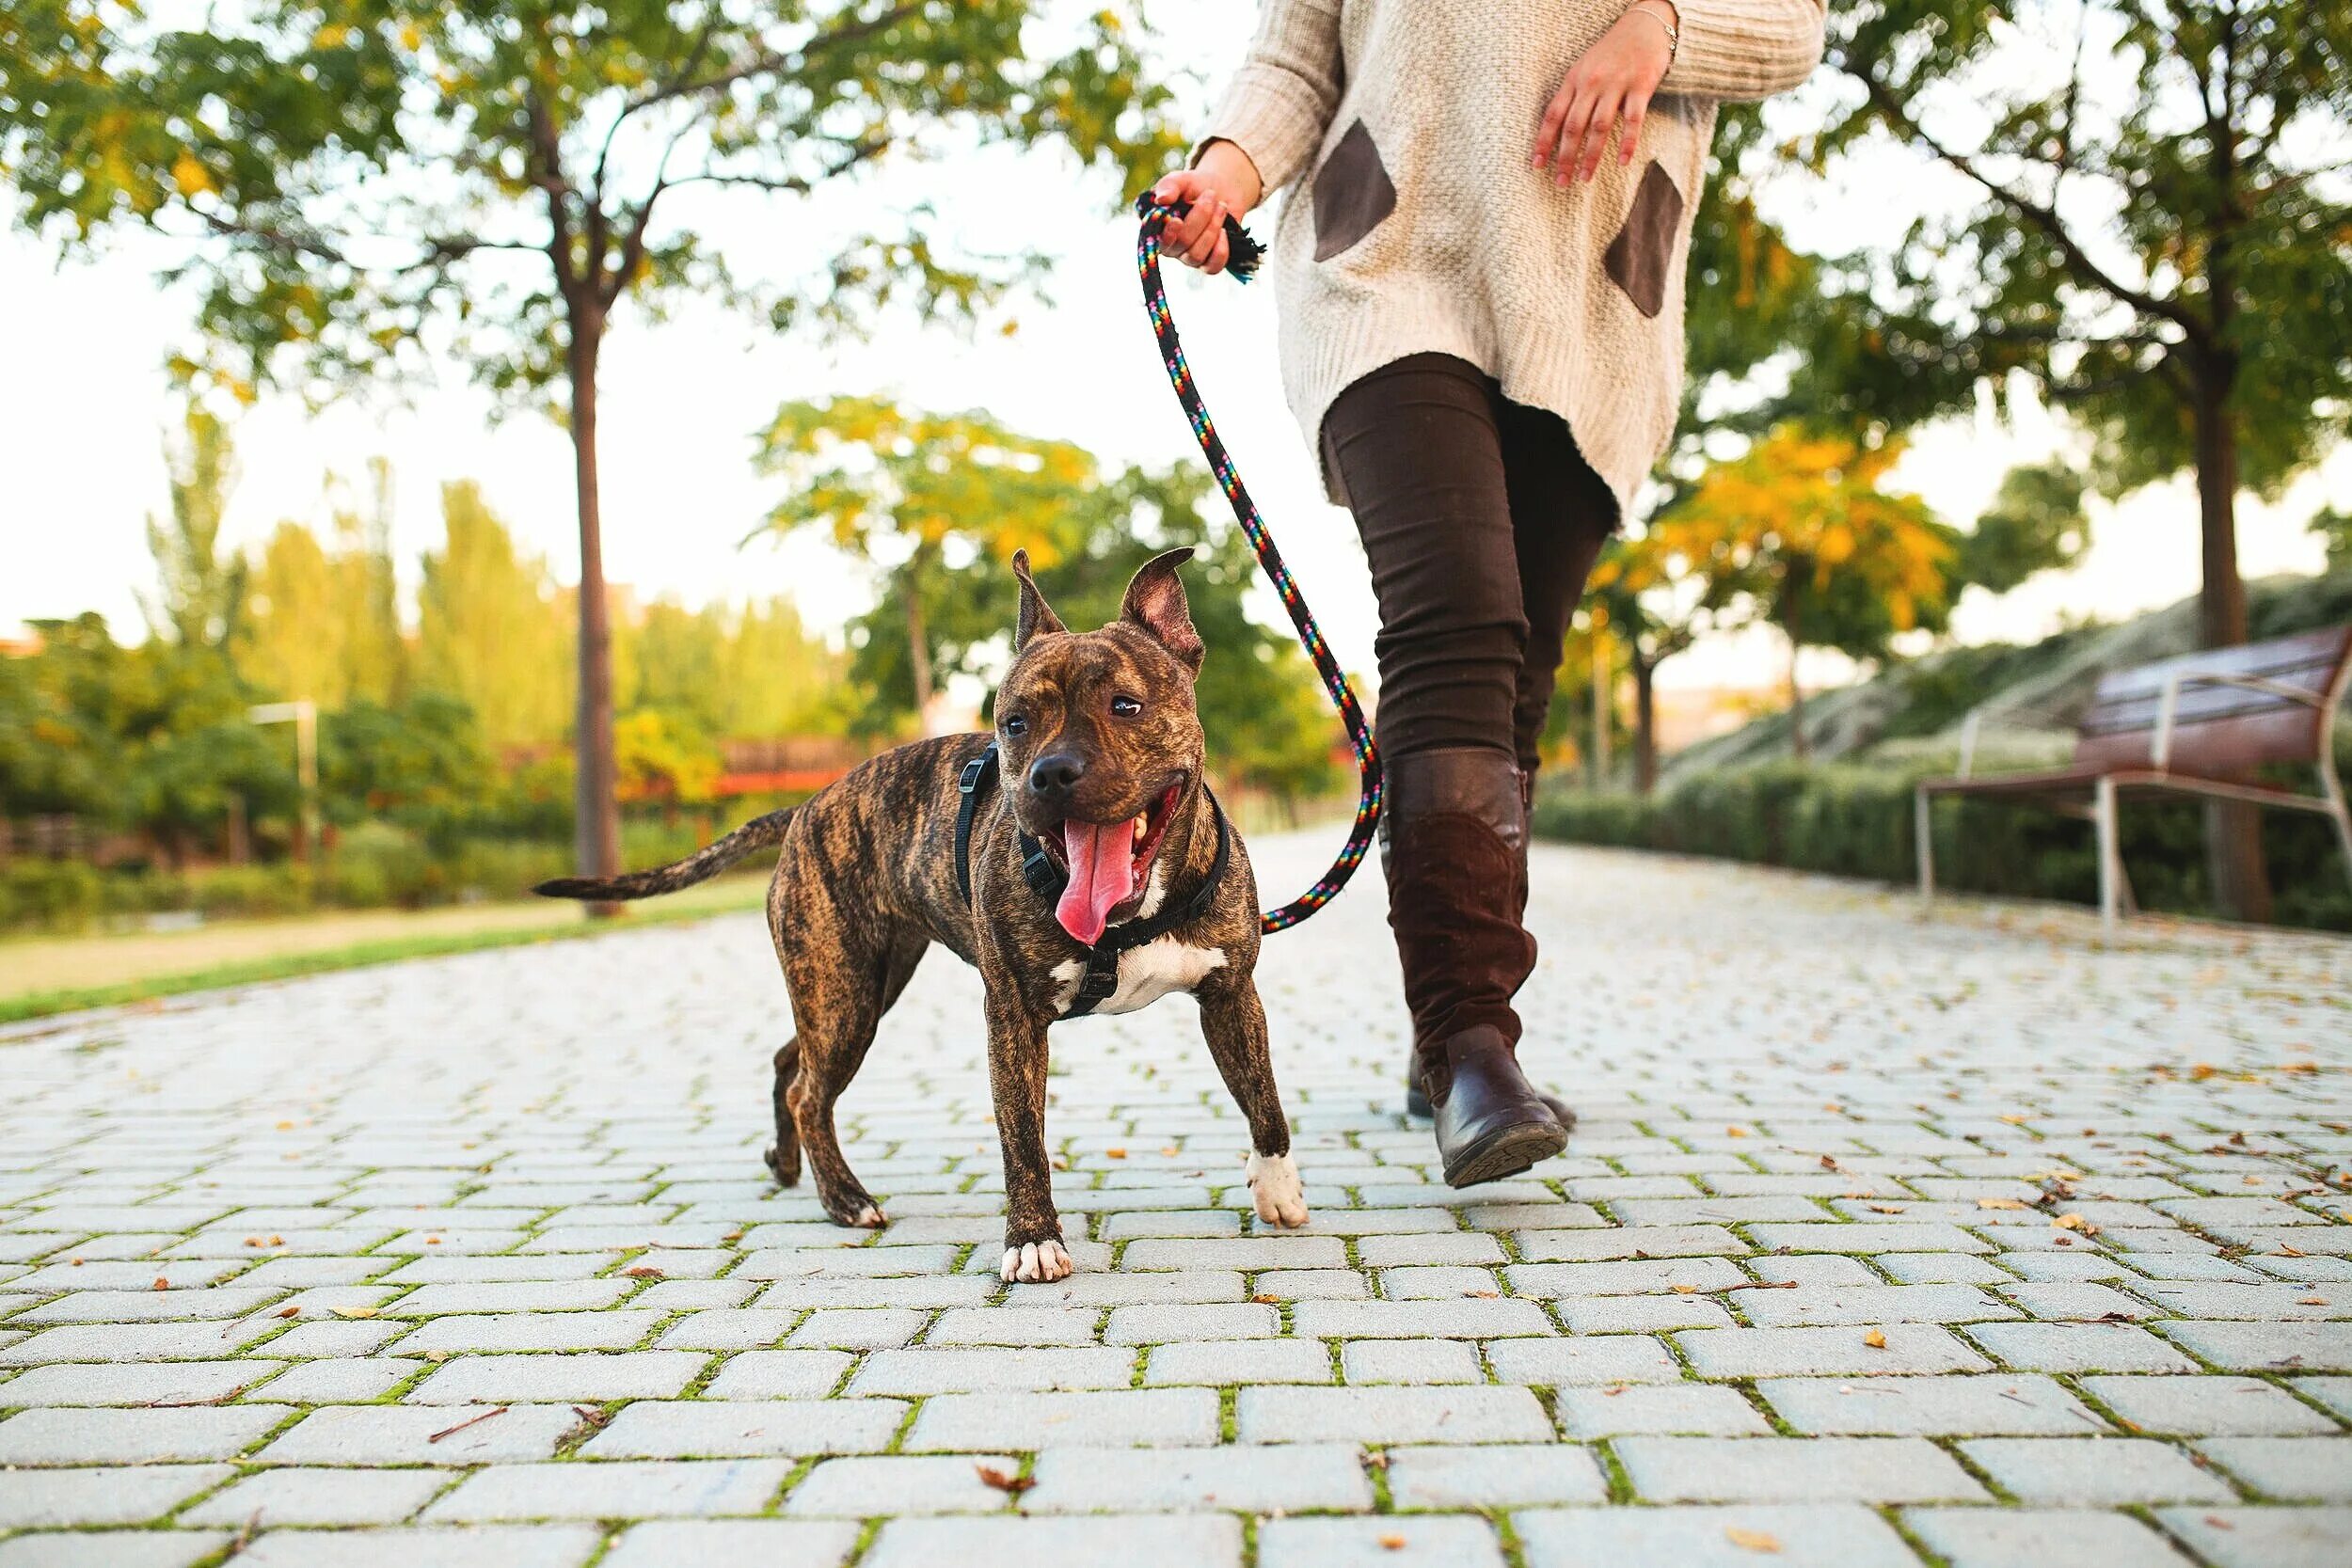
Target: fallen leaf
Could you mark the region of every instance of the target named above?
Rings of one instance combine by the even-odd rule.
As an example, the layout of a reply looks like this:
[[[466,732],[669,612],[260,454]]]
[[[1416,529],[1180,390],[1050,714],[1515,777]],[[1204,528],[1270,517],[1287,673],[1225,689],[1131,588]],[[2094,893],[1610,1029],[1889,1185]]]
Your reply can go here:
[[[664,1271],[655,1266],[640,1264],[623,1271],[626,1277],[660,1279],[665,1277]]]
[[[1160,1151],[1164,1157],[1175,1157],[1180,1151],[1178,1146],[1164,1146]]]
[[[1105,1156],[1112,1159],[1125,1159],[1128,1151],[1122,1147],[1113,1147],[1105,1149]]]
[[[243,1239],[243,1246],[259,1248],[264,1244],[259,1236],[248,1236]],[[76,1259],[77,1265],[80,1260]]]
[[[1743,1138],[1750,1135],[1746,1129],[1736,1126],[1726,1127],[1726,1135],[1735,1138]]]
[[[445,1350],[435,1349],[423,1352],[423,1358],[429,1362],[437,1365],[446,1362],[449,1358],[451,1353]]]
[[[281,1246],[286,1244],[282,1235],[273,1234],[269,1239],[268,1244],[272,1246]]]
[[[1699,1288],[1694,1285],[1684,1283],[1686,1284],[1675,1284],[1670,1287],[1675,1293],[1684,1295],[1695,1293]]]
[[[977,1475],[985,1485],[1016,1497],[1038,1484],[1034,1478],[1015,1475],[986,1465],[975,1465]]]
[[[1976,1200],[1977,1207],[1984,1210],[2006,1211],[2024,1211],[2029,1207],[2024,1200],[2008,1197],[1980,1197]]]
[[[1997,1119],[2006,1124],[2016,1126],[2024,1125],[2030,1117],[2021,1115],[2002,1115]]]
[[[722,1241],[731,1243],[740,1240],[745,1232],[742,1228],[739,1227],[722,1234]]]
[[[1252,1296],[1251,1300],[1255,1303],[1264,1305],[1279,1305],[1283,1298],[1274,1294],[1262,1292]]]
[[[1481,1299],[1499,1299],[1499,1291],[1492,1290],[1476,1290],[1464,1292],[1467,1297]]]
[[[336,1307],[331,1308],[335,1315],[348,1319],[372,1319],[378,1315],[380,1308],[373,1307]]]
[[[1905,1212],[1904,1207],[1900,1205],[1896,1205],[1873,1203],[1867,1206],[1873,1212],[1892,1214]]]
[[[151,1289],[156,1291],[163,1291],[168,1290],[168,1280],[165,1277],[159,1276],[153,1280]]]
[[[294,1130],[294,1123],[290,1120],[280,1120],[276,1125],[276,1131],[284,1132]]]
[[[1400,1550],[1406,1544],[1406,1538],[1401,1534],[1382,1534],[1377,1538],[1379,1545],[1389,1550]]]
[[[279,1318],[284,1319],[294,1318],[299,1315],[300,1307],[294,1306],[289,1306],[278,1310],[275,1315]]]
[[[1823,1154],[1820,1158],[1820,1164],[1822,1169],[1834,1171],[1838,1169],[1838,1164],[1833,1155]]]
[[[2235,1528],[2231,1522],[2217,1515],[2209,1514],[2204,1516],[2204,1522],[2214,1528],[2225,1530],[2231,1530]]]
[[[1864,1343],[1870,1348],[1884,1349],[1887,1345],[1887,1338],[1882,1330],[1874,1328],[1867,1331],[1864,1337]]]
[[[1724,1532],[1726,1539],[1735,1545],[1746,1550],[1758,1553],[1776,1554],[1783,1550],[1777,1538],[1766,1532],[1736,1527],[1726,1527]]]
[[[2094,1236],[2099,1234],[2099,1228],[2078,1213],[2068,1213],[2057,1217],[2052,1221],[2055,1227],[2079,1233],[2085,1236]]]
[[[2329,1304],[2325,1297],[2312,1296],[2305,1298],[2298,1298],[2297,1304],[2312,1307],[2325,1307]]]
[[[425,1238],[425,1244],[430,1245],[437,1245],[442,1244],[442,1238],[436,1236],[429,1236]]]

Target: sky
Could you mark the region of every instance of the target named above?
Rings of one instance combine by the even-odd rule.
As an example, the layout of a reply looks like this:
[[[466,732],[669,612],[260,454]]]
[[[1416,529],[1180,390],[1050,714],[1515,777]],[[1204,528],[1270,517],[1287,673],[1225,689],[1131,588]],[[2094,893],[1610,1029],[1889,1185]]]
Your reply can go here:
[[[601,384],[603,503],[609,579],[691,604],[789,593],[814,625],[835,629],[872,601],[863,573],[815,540],[744,544],[776,497],[750,465],[754,435],[783,400],[881,392],[932,410],[982,409],[1014,429],[1084,443],[1110,463],[1198,460],[1188,428],[1167,386],[1133,277],[1133,228],[1105,175],[1075,176],[1069,159],[998,149],[887,166],[872,183],[812,204],[733,193],[678,213],[707,225],[739,259],[775,255],[787,267],[820,261],[807,239],[929,202],[947,230],[981,251],[1032,244],[1054,258],[1049,300],[1017,300],[967,333],[891,321],[859,343],[781,339],[711,303],[691,303],[660,325],[623,308],[609,339]],[[144,519],[167,507],[162,441],[179,416],[162,361],[187,338],[189,293],[155,280],[172,250],[151,237],[113,242],[100,260],[58,261],[55,246],[13,231],[0,235],[0,635],[25,619],[101,610],[119,637],[141,633],[135,591],[151,579]],[[326,522],[328,474],[358,480],[373,455],[389,456],[397,477],[393,548],[412,582],[417,554],[439,543],[438,487],[470,477],[522,540],[569,580],[578,562],[567,438],[538,414],[503,410],[453,366],[397,402],[342,403],[314,414],[290,397],[266,395],[235,424],[242,473],[225,528],[231,544],[255,546],[283,518]],[[1213,415],[1343,663],[1369,672],[1376,615],[1350,519],[1323,500],[1311,459],[1279,391],[1272,291],[1171,269],[1174,314]],[[2092,510],[2093,546],[2080,565],[1996,600],[1977,593],[1962,603],[1953,629],[1964,641],[2031,639],[2082,616],[2121,617],[2196,591],[2195,496],[2185,477]],[[2008,428],[1985,413],[1922,430],[1891,477],[1957,525],[1972,522],[2010,464],[2042,458],[2071,437],[2030,408]],[[1915,207],[1964,199],[1957,184],[1890,152],[1869,200],[1794,186],[1767,191],[1766,207],[1801,247],[1831,248],[1899,233]],[[2321,504],[2352,505],[2352,451],[2340,449],[2273,504],[2241,500],[2241,555],[2247,575],[2316,570],[2323,553],[2305,522]],[[1192,123],[1199,123],[1252,32],[1253,0],[1188,0],[1152,11]],[[1780,680],[1787,655],[1772,635],[1714,638],[1661,671],[1661,685],[1764,687]],[[1846,675],[1835,655],[1804,666],[1809,685]],[[1270,594],[1261,594],[1261,618],[1281,625]]]

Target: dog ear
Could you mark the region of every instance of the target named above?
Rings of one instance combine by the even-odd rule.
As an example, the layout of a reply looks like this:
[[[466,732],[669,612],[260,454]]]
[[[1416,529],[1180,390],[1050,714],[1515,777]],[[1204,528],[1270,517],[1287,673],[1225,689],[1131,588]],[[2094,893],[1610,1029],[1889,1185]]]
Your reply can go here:
[[[1190,618],[1187,599],[1177,569],[1196,553],[1188,546],[1167,551],[1146,562],[1136,573],[1125,592],[1120,619],[1149,633],[1193,673],[1198,674],[1204,657],[1204,645]]]
[[[1011,564],[1019,582],[1020,594],[1014,650],[1017,655],[1038,635],[1065,633],[1067,628],[1045,601],[1033,580],[1026,553],[1025,549],[1014,552]]]

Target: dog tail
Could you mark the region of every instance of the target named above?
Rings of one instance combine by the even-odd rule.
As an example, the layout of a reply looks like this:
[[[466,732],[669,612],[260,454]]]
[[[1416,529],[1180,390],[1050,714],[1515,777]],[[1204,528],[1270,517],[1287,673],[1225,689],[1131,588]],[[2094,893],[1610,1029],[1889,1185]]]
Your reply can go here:
[[[543,896],[601,901],[640,899],[667,894],[707,879],[755,850],[780,843],[793,809],[787,807],[751,820],[691,856],[660,868],[620,875],[610,879],[560,878],[537,884],[532,891]]]

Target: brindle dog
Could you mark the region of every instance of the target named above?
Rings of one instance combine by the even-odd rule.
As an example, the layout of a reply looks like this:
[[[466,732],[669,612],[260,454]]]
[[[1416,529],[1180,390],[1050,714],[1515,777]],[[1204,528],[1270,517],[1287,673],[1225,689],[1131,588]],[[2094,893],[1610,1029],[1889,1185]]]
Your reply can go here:
[[[1261,941],[1257,892],[1247,855],[1206,787],[1194,684],[1204,656],[1176,568],[1193,552],[1178,548],[1146,562],[1129,584],[1120,618],[1096,632],[1071,633],[1039,594],[1024,553],[1013,558],[1020,593],[1014,659],[996,696],[996,732],[921,740],[876,756],[802,805],[755,819],[679,863],[604,880],[565,879],[540,885],[542,895],[596,900],[650,897],[702,880],[758,847],[780,849],[767,909],[798,1032],[775,1055],[776,1141],[766,1161],[781,1184],[797,1185],[804,1149],[821,1205],[841,1225],[879,1227],[885,1216],[846,1164],[834,1125],[834,1104],[859,1069],[882,1020],[934,942],[978,968],[986,985],[989,1066],[1008,1195],[1004,1279],[1057,1280],[1073,1271],[1053,1198],[1044,1128],[1049,1024],[1071,1014],[1098,942],[1120,946],[1116,927],[1183,913],[1171,928],[1117,954],[1115,986],[1093,1011],[1128,1012],[1176,990],[1196,996],[1207,1046],[1252,1135],[1246,1174],[1261,1221],[1294,1227],[1309,1217],[1269,1058],[1265,1020],[1252,976]],[[969,832],[969,901],[958,876],[960,782],[993,741],[1000,752],[999,784],[981,785]],[[1041,893],[1025,874],[1023,838],[1032,839],[1065,881],[1057,899]],[[1205,908],[1184,914],[1214,875]]]

